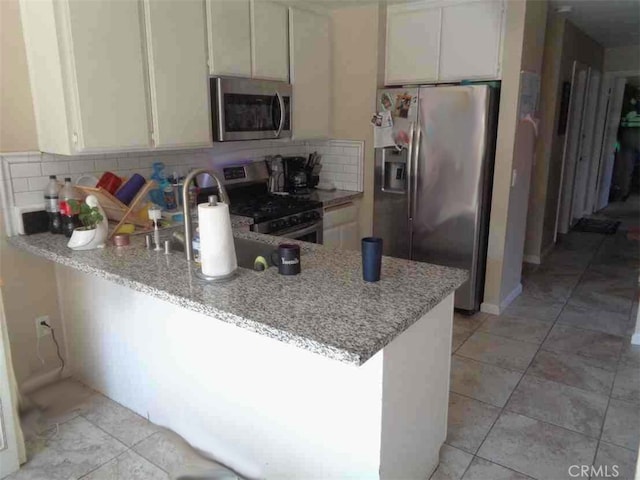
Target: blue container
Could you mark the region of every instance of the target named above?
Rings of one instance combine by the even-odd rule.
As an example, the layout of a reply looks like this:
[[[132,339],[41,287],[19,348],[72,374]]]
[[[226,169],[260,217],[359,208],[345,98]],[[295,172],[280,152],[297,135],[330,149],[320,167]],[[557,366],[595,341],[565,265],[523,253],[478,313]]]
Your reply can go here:
[[[142,189],[146,182],[145,178],[140,175],[136,173],[131,176],[131,178],[116,191],[115,196],[117,198],[125,205],[129,205],[136,195]]]
[[[376,282],[380,280],[381,268],[381,262],[383,246],[383,239],[376,237],[366,237],[362,239],[362,260],[363,280],[367,282]]]

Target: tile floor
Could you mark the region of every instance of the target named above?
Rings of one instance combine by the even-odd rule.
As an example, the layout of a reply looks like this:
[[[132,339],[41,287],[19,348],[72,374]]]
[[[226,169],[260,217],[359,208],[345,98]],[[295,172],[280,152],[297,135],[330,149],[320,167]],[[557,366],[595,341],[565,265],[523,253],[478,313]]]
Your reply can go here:
[[[640,269],[640,244],[626,236],[628,227],[638,227],[640,202],[635,197],[625,205],[615,205],[602,216],[623,220],[618,233],[611,235],[573,232],[563,237],[541,266],[526,266],[523,281],[523,293],[500,317],[481,313],[468,317],[457,314],[454,319],[448,436],[441,453],[441,462],[431,480],[488,480],[533,478],[541,480],[572,478],[568,470],[571,465],[606,466],[611,476],[613,464],[618,466],[618,479],[633,479],[640,440],[640,347],[630,345],[638,307],[638,277]]]
[[[176,478],[185,473],[208,473],[193,478],[230,480],[239,478],[236,474],[200,455],[175,433],[157,426],[138,415],[72,379],[67,379],[47,387],[29,396],[30,409],[21,419],[26,442],[28,461],[19,471],[9,476],[4,480],[167,480]]]
[[[526,267],[523,293],[500,317],[480,313],[470,317],[454,315],[448,435],[432,480],[515,480],[520,479],[557,480],[571,477],[567,468],[574,465],[612,466],[617,464],[621,479],[633,479],[640,437],[640,348],[629,345],[638,307],[638,277],[640,261],[639,242],[626,239],[624,228],[638,223],[638,212],[631,216],[622,208],[624,223],[618,234],[611,236],[576,232],[565,236],[539,268]],[[71,379],[30,396],[36,408],[24,420],[29,462],[6,480],[133,480],[170,479],[186,468],[217,469],[220,478],[237,478],[233,473],[201,457],[178,436],[163,429]]]

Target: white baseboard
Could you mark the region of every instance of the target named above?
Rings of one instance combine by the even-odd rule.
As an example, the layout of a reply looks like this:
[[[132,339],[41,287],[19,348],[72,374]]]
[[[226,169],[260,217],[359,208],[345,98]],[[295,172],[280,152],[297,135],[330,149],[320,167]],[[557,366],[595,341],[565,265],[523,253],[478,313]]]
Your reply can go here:
[[[636,345],[640,345],[640,332],[633,334],[631,340],[631,344]]]
[[[541,257],[538,255],[524,255],[523,258],[523,262],[538,265],[541,263]]]
[[[491,303],[485,302],[482,303],[480,308],[481,312],[487,313],[495,315],[500,315],[522,292],[523,288],[520,282],[499,305],[496,305]]]
[[[495,315],[499,315],[500,313],[500,309],[498,305],[493,304],[485,302],[483,302],[480,307],[480,311],[484,313],[487,313]]]
[[[58,380],[59,380],[71,377],[71,372],[68,366],[61,372],[59,368],[35,376],[28,379],[21,384],[19,388],[20,394],[26,395]]]

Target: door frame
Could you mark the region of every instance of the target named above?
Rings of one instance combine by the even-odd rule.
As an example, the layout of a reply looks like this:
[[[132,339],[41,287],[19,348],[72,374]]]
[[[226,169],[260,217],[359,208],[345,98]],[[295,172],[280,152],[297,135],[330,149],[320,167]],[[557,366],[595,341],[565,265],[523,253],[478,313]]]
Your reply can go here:
[[[574,60],[571,81],[571,90],[568,108],[568,116],[564,142],[561,172],[559,185],[558,200],[556,210],[556,218],[554,232],[554,243],[556,242],[558,233],[567,233],[570,226],[573,195],[573,186],[575,179],[575,165],[578,157],[581,144],[580,140],[583,124],[583,117],[585,101],[585,97],[589,84],[589,77],[590,67]],[[584,90],[581,97],[581,103],[577,104],[576,90],[578,75],[584,71],[586,75]],[[575,155],[573,159],[568,157],[570,156],[569,150],[574,145],[570,144],[572,139],[571,130],[579,121],[576,139],[577,141]]]
[[[585,95],[581,133],[581,144],[577,161],[576,168],[573,191],[572,207],[570,212],[572,225],[584,216],[592,213],[588,209],[587,203],[588,193],[588,187],[590,183],[592,172],[593,149],[595,144],[594,137],[595,125],[602,75],[600,71],[590,68],[588,83]]]
[[[638,75],[636,71],[617,71],[615,72],[605,72],[603,75],[597,122],[601,123],[601,128],[596,130],[594,147],[593,151],[594,171],[597,167],[597,174],[589,186],[588,196],[591,200],[589,204],[590,214],[607,206],[610,186],[610,181],[603,185],[607,171],[612,169],[611,156],[613,145],[607,138],[611,121],[620,116],[622,106],[621,100],[626,82],[626,77]],[[624,83],[619,82],[624,79]]]

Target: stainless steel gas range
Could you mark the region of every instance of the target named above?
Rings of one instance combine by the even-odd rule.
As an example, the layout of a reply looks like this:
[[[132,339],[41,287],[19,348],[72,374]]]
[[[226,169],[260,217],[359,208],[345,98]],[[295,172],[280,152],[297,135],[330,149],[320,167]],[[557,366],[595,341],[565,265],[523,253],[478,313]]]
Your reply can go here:
[[[323,228],[322,218],[323,212],[322,203],[297,196],[268,193],[268,186],[269,175],[265,161],[231,164],[219,168],[230,199],[230,210],[232,214],[251,218],[255,221],[251,227],[252,231],[304,241],[321,244]]]

